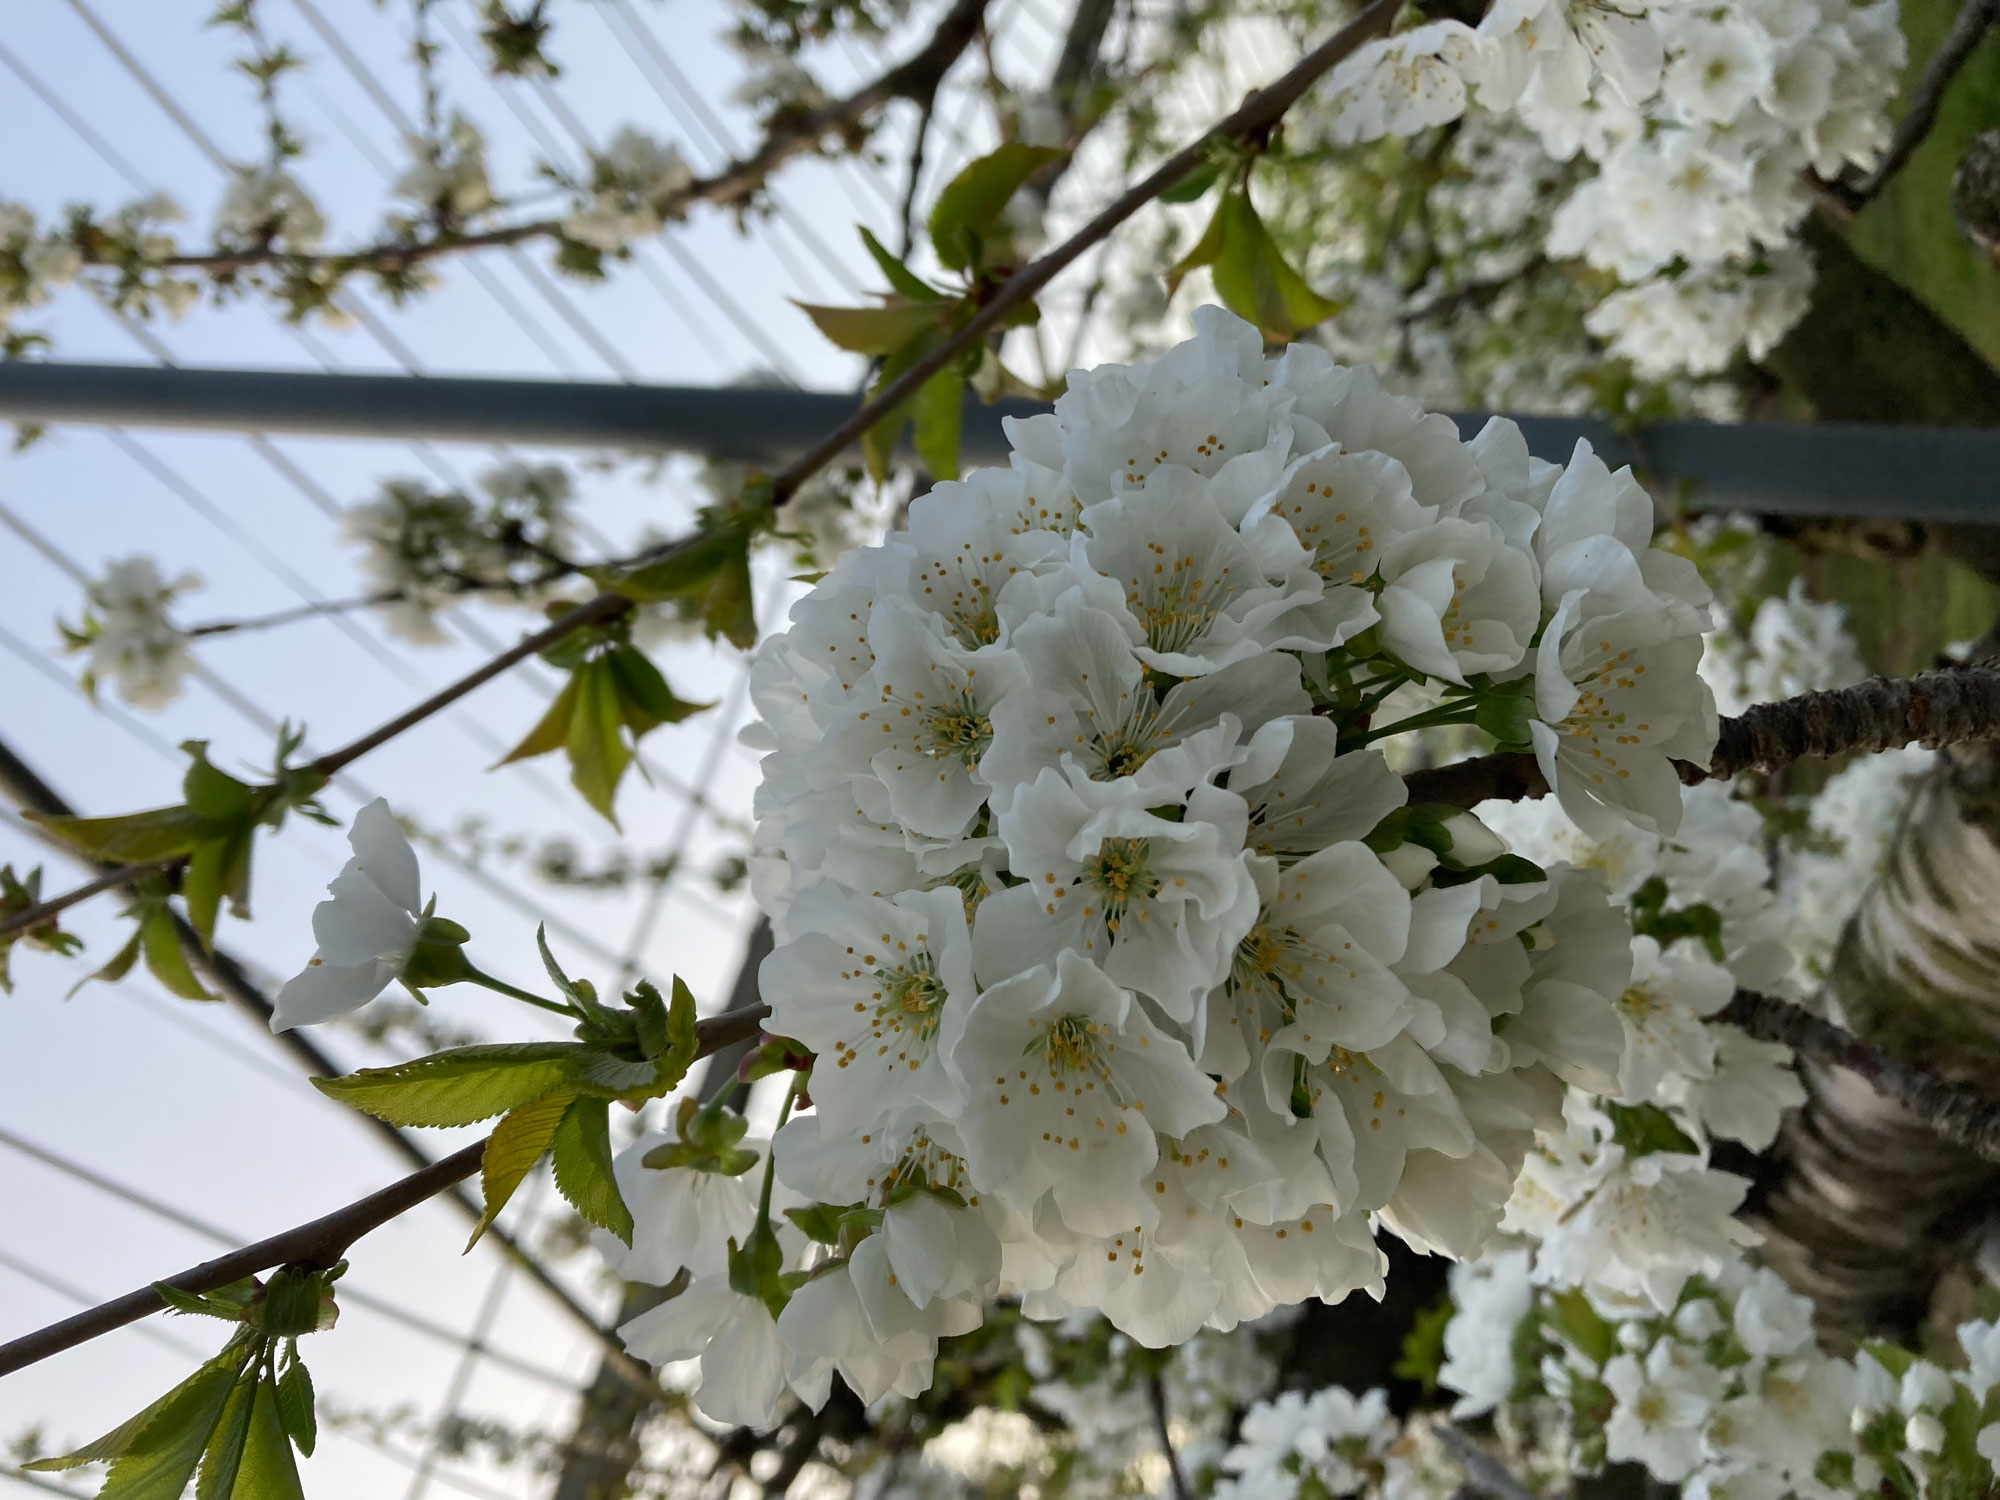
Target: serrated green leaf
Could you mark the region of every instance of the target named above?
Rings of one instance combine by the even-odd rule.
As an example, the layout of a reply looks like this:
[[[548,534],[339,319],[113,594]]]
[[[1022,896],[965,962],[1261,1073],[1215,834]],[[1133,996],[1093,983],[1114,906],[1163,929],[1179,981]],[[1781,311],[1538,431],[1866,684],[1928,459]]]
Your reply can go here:
[[[172,806],[118,816],[91,818],[66,817],[28,812],[26,816],[57,834],[67,843],[94,858],[113,863],[148,864],[177,858],[191,852],[202,836],[202,819],[185,806]]]
[[[154,978],[177,997],[191,1000],[208,1001],[215,999],[202,985],[190,966],[182,944],[180,930],[169,908],[161,904],[147,911],[141,922],[139,937],[147,968]]]
[[[949,481],[958,478],[962,415],[965,396],[965,379],[957,369],[948,367],[921,385],[910,406],[916,452],[935,480]]]
[[[567,1092],[556,1092],[510,1111],[490,1135],[482,1160],[482,1189],[485,1207],[466,1246],[468,1251],[476,1244],[541,1157],[551,1148],[557,1129],[575,1097]]]
[[[690,989],[682,979],[677,976],[673,979],[667,1024],[668,1046],[662,1066],[662,1077],[668,1088],[678,1085],[695,1059],[699,1048],[698,1020],[695,1002]]]
[[[279,1394],[270,1384],[260,1384],[256,1392],[251,1421],[238,1481],[244,1500],[304,1500],[295,1458],[280,1409]],[[300,1449],[310,1455],[310,1445]]]
[[[152,1288],[172,1310],[187,1315],[208,1316],[231,1322],[241,1322],[246,1299],[226,1299],[219,1296],[190,1293],[164,1282],[155,1282]],[[251,1285],[246,1282],[234,1283],[232,1289]]]
[[[678,723],[694,714],[714,707],[715,703],[694,703],[678,699],[656,666],[635,647],[623,644],[606,653],[612,677],[618,690],[623,718],[635,741],[653,728],[663,724]]]
[[[659,560],[617,575],[609,584],[627,597],[645,603],[704,593],[732,546],[724,530],[717,529],[694,538]]]
[[[340,1078],[312,1080],[322,1092],[394,1124],[406,1126],[453,1126],[474,1124],[530,1103],[570,1084],[581,1049],[575,1042],[536,1042],[478,1045],[454,1049],[389,1067],[360,1070]]]
[[[557,1128],[553,1142],[554,1173],[558,1190],[586,1220],[607,1230],[630,1246],[634,1224],[614,1178],[608,1128],[608,1101],[581,1096],[572,1101]]]
[[[912,272],[883,246],[866,226],[861,226],[859,232],[870,254],[889,282],[893,290],[912,300],[932,302],[944,300],[946,294],[930,285]]]
[[[824,336],[843,350],[879,356],[889,354],[922,331],[937,327],[940,315],[935,302],[889,298],[880,307],[835,307],[793,302],[808,315]]]
[[[984,247],[1013,196],[1032,175],[1068,153],[1060,149],[1009,142],[964,167],[941,192],[930,215],[929,228],[932,243],[941,264],[951,271],[983,270]]]
[[[496,766],[546,754],[562,748],[566,745],[576,699],[576,683],[573,675],[564,685],[541,718],[528,733]]]
[[[623,719],[618,692],[608,662],[598,657],[577,668],[572,680],[578,693],[566,743],[572,783],[594,809],[617,827],[614,806],[617,788],[633,755],[622,734]]]
[[[292,1361],[279,1378],[275,1390],[277,1411],[283,1430],[299,1453],[310,1458],[316,1445],[316,1399],[310,1373],[294,1352]]]
[[[538,951],[549,979],[559,992],[582,1012],[589,1009],[577,984],[569,978],[556,959],[546,940],[546,924],[539,924],[536,932]]]
[[[1229,309],[1258,326],[1269,340],[1284,342],[1336,313],[1341,305],[1316,293],[1284,258],[1252,205],[1246,191],[1226,194],[1216,216],[1221,235],[1211,267],[1217,294]]]
[[[626,998],[633,1014],[635,1033],[642,1055],[657,1060],[667,1052],[671,1044],[668,1005],[650,981],[640,980]]]
[[[657,1086],[660,1069],[656,1062],[649,1060],[629,1060],[604,1052],[589,1052],[580,1060],[577,1076],[581,1091],[596,1097],[625,1099],[629,1096],[656,1097],[668,1090]]]
[[[195,1500],[226,1500],[234,1491],[250,1427],[255,1396],[261,1385],[255,1370],[240,1378],[231,1389],[202,1454],[195,1492]]]
[[[178,1500],[192,1477],[234,1387],[245,1353],[241,1346],[231,1346],[146,1409],[104,1436],[70,1454],[23,1465],[30,1470],[60,1471],[95,1462],[109,1462],[111,1467],[98,1500]]]

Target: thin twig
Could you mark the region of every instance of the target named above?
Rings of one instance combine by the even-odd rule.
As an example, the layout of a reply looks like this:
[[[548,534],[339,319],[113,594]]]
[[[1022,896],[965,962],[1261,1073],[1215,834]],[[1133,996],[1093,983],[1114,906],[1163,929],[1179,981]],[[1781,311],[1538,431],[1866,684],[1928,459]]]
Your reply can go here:
[[[1541,1500],[1536,1491],[1468,1434],[1447,1420],[1441,1418],[1431,1422],[1432,1431],[1465,1469],[1470,1488],[1492,1500]]]
[[[1055,249],[1008,278],[974,316],[833,429],[825,438],[779,473],[771,482],[771,504],[782,505],[801,485],[912,396],[919,387],[1036,294],[1060,272],[1198,165],[1212,139],[1244,139],[1270,129],[1318,78],[1391,23],[1401,0],[1373,0],[1361,13],[1265,89],[1251,93],[1242,106],[1171,157]],[[588,625],[611,619],[633,607],[624,595],[606,591],[581,604],[495,658],[361,738],[310,763],[312,769],[329,776],[460,699],[520,661]],[[695,544],[698,533],[655,550],[646,560],[662,560]],[[975,26],[980,6],[963,0],[954,13],[970,9]],[[0,925],[0,937],[18,929],[18,919]]]
[[[1685,785],[1741,773],[1775,771],[1802,759],[1830,757],[1851,752],[1872,753],[1918,743],[1928,748],[2000,739],[2000,667],[1945,668],[1906,679],[1873,678],[1849,688],[1805,694],[1782,702],[1754,706],[1739,717],[1722,719],[1715,755],[1706,769],[1679,760],[1674,764]],[[1411,802],[1470,807],[1483,800],[1527,800],[1547,795],[1550,789],[1534,755],[1522,753],[1498,753],[1411,773],[1405,779]]]
[[[902,406],[926,382],[1035,295],[1067,267],[1200,164],[1211,141],[1244,139],[1269,130],[1320,77],[1392,22],[1400,0],[1373,0],[1357,16],[1268,87],[1251,93],[1242,106],[1174,154],[1046,255],[1011,275],[954,335],[941,341],[813,447],[773,477],[773,493],[780,501],[845,451],[879,421]]]
[[[734,209],[744,207],[780,166],[800,156],[817,152],[830,137],[858,146],[880,111],[898,99],[921,99],[934,88],[976,35],[987,0],[956,0],[924,46],[909,58],[843,98],[813,110],[780,110],[757,150],[708,176],[691,180],[656,204],[663,219],[676,219],[701,202]],[[161,269],[200,271],[219,278],[262,267],[313,278],[371,269],[392,276],[447,254],[517,245],[537,239],[561,237],[563,219],[552,216],[465,234],[446,230],[429,239],[384,241],[346,251],[303,254],[264,245],[237,250],[173,255],[156,262]],[[125,267],[87,235],[77,248],[87,264]]]
[[[105,891],[122,887],[144,874],[159,871],[178,861],[163,861],[145,865],[113,867],[89,881],[11,915],[0,923],[0,938],[6,938],[45,924],[69,908]]]
[[[479,1171],[486,1143],[483,1139],[385,1188],[320,1218],[163,1279],[164,1283],[189,1293],[205,1293],[263,1271],[289,1265],[320,1269],[336,1264],[356,1240]],[[154,1283],[0,1346],[0,1377],[9,1374],[166,1307]],[[762,1004],[728,1012],[697,1023],[697,1058],[755,1032],[770,1010]]]
[[[1929,59],[1922,79],[1894,133],[1890,145],[1873,170],[1857,184],[1844,179],[1824,186],[1822,193],[1850,217],[1867,204],[1900,172],[1933,129],[1946,91],[1979,44],[2000,19],[2000,0],[1966,0],[1945,39]]]
[[[1149,1367],[1145,1375],[1146,1389],[1155,1432],[1167,1465],[1174,1500],[1191,1500],[1191,1491],[1171,1437],[1164,1382],[1158,1369]]]
[[[1903,1062],[1797,1004],[1752,991],[1737,990],[1729,1003],[1712,1019],[1735,1025],[1763,1040],[1782,1043],[1815,1063],[1852,1070],[1885,1097],[1891,1098],[1938,1135],[1988,1161],[2000,1163],[2000,1107],[1978,1093],[1951,1084],[1926,1071]]]

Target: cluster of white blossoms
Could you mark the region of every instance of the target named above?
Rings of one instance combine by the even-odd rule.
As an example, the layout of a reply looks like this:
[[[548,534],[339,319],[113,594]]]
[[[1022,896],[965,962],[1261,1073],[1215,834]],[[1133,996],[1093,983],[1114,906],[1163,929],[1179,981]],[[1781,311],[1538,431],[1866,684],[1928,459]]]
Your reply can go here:
[[[476,125],[456,111],[440,141],[413,136],[406,141],[412,161],[394,184],[395,195],[452,220],[464,220],[493,208],[498,203],[488,175],[485,140]]]
[[[188,571],[168,579],[150,557],[134,556],[109,563],[103,575],[85,588],[86,611],[80,628],[62,627],[69,649],[85,654],[87,683],[111,682],[125,701],[135,707],[156,710],[176,698],[193,664],[186,634],[169,620],[168,613],[176,597],[199,587],[202,580]]]
[[[1549,222],[1545,252],[1614,274],[1621,285],[1594,308],[1586,325],[1645,375],[1714,374],[1743,348],[1760,358],[1805,311],[1813,273],[1793,234],[1811,206],[1807,178],[1871,166],[1889,138],[1886,110],[1905,56],[1895,0],[1759,0],[1722,10],[1681,0],[1623,5],[1600,0],[1502,0],[1473,28],[1454,21],[1434,22],[1367,44],[1330,75],[1330,135],[1338,143],[1408,135],[1458,118],[1470,108],[1514,112],[1555,160],[1587,159],[1596,170],[1583,176]]]
[[[281,168],[242,166],[235,168],[215,214],[212,231],[216,245],[231,249],[255,249],[271,244],[293,252],[310,253],[320,249],[328,226],[322,212],[296,176]]]
[[[676,147],[659,142],[631,126],[622,127],[604,150],[591,156],[591,178],[585,186],[586,195],[563,220],[562,231],[568,238],[609,253],[659,232],[672,212],[672,199],[692,181],[692,172]]]
[[[850,554],[795,607],[752,671],[765,755],[753,883],[780,940],[760,975],[771,1031],[814,1056],[799,1114],[774,1136],[775,1185],[803,1199],[624,1333],[652,1361],[700,1360],[696,1406],[718,1421],[766,1422],[786,1386],[817,1402],[836,1368],[865,1400],[924,1389],[939,1337],[968,1331],[1003,1291],[1037,1319],[1097,1310],[1137,1342],[1157,1348],[1301,1301],[1381,1287],[1377,1224],[1424,1250],[1471,1255],[1497,1223],[1537,1130],[1558,1125],[1563,1083],[1615,1093],[1626,1042],[1617,1001],[1632,985],[1631,931],[1595,873],[1529,866],[1470,814],[1414,807],[1372,741],[1421,726],[1477,722],[1537,753],[1565,808],[1589,827],[1675,828],[1682,806],[1671,757],[1707,759],[1716,729],[1697,670],[1708,592],[1689,563],[1650,548],[1651,501],[1582,448],[1566,468],[1533,461],[1512,424],[1494,421],[1475,440],[1307,346],[1268,360],[1254,328],[1205,308],[1195,337],[1153,364],[1075,372],[1054,413],[1012,424],[1013,465],[938,487],[910,506],[908,532]],[[662,1230],[639,1214],[634,1256]]]

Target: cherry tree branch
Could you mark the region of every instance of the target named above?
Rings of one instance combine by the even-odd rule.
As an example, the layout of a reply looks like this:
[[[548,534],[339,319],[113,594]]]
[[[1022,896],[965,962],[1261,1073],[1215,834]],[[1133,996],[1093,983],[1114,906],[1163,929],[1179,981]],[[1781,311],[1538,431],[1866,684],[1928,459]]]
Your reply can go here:
[[[1951,1084],[1922,1069],[1908,1065],[1797,1004],[1753,991],[1737,990],[1729,1003],[1710,1019],[1731,1024],[1762,1040],[1786,1044],[1800,1055],[1824,1066],[1844,1068],[1857,1074],[1881,1094],[1896,1101],[1941,1138],[1965,1148],[1989,1162],[2000,1163],[2000,1107],[1976,1092]]]
[[[1033,297],[1067,267],[1205,161],[1211,142],[1244,141],[1269,131],[1314,83],[1368,40],[1387,29],[1399,8],[1398,0],[1372,0],[1358,15],[1269,85],[1250,94],[1239,108],[1180,149],[1051,251],[1009,277],[953,335],[941,341],[813,447],[776,475],[772,482],[774,497],[781,502],[886,416],[914,396],[921,386]]]
[[[1854,686],[1752,707],[1739,717],[1722,719],[1715,755],[1706,769],[1681,761],[1674,762],[1684,783],[1780,769],[1799,760],[1856,752],[1873,753],[1917,743],[1928,748],[2000,739],[2000,668],[1982,666],[1942,669],[1906,679],[1873,678]],[[1411,802],[1470,807],[1483,800],[1525,800],[1547,795],[1550,789],[1533,754],[1497,753],[1412,773],[1405,777]]]
[[[897,100],[925,101],[976,35],[988,0],[955,0],[922,49],[846,96],[818,108],[780,110],[756,150],[661,197],[655,205],[664,219],[679,218],[699,202],[742,209],[779,168],[797,157],[818,151],[831,136],[858,150],[881,110]],[[443,228],[429,238],[386,240],[344,251],[296,252],[269,245],[172,255],[155,262],[161,269],[191,271],[224,278],[262,267],[306,277],[339,276],[368,269],[394,276],[448,254],[518,245],[531,240],[561,237],[563,218],[545,217],[466,233]],[[111,245],[92,244],[87,239],[77,247],[86,263],[126,269]]]
[[[334,1265],[361,1237],[478,1172],[486,1143],[483,1139],[383,1189],[320,1218],[165,1278],[164,1284],[192,1294],[213,1291],[253,1274],[287,1265],[320,1270]],[[0,1346],[0,1376],[7,1375],[166,1307],[154,1283]],[[705,1056],[755,1033],[770,1010],[760,1003],[698,1021],[696,1057]]]
[[[1977,47],[2000,20],[2000,0],[1965,0],[1948,34],[1926,64],[1925,73],[1893,135],[1891,143],[1874,169],[1859,181],[1845,179],[1823,186],[1823,195],[1849,218],[1863,208],[1901,171],[1934,127],[1945,93]]]

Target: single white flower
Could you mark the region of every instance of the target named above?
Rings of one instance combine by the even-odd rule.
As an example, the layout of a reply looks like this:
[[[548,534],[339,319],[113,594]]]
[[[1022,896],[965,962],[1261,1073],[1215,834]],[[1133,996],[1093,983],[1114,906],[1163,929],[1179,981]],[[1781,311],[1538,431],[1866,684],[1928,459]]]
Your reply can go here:
[[[422,924],[420,875],[417,858],[383,798],[361,807],[347,835],[354,854],[328,887],[331,897],[314,908],[313,929],[319,947],[304,969],[281,988],[270,1021],[274,1032],[320,1023],[361,1008],[399,976],[415,950]]]
[[[1539,582],[1533,557],[1507,543],[1499,527],[1489,520],[1446,519],[1397,539],[1385,549],[1380,568],[1386,586],[1379,597],[1384,645],[1413,667],[1444,681],[1463,683],[1468,674],[1505,672],[1522,662],[1540,618]]]
[[[678,1295],[620,1325],[618,1333],[630,1353],[657,1366],[683,1360],[699,1360],[699,1382],[691,1398],[696,1408],[715,1422],[763,1428],[775,1418],[792,1364],[773,1316],[762,1300],[733,1290],[725,1273],[696,1279]]]

